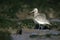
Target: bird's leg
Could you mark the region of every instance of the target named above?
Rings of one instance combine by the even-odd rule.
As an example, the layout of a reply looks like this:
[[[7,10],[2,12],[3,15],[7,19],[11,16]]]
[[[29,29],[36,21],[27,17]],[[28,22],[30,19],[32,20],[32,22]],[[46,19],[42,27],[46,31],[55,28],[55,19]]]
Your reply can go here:
[[[40,25],[41,26],[41,30],[44,28],[42,27],[44,26]]]
[[[42,29],[44,28],[43,25],[39,25],[39,29],[43,30]]]
[[[39,25],[39,29],[41,29],[41,25]]]

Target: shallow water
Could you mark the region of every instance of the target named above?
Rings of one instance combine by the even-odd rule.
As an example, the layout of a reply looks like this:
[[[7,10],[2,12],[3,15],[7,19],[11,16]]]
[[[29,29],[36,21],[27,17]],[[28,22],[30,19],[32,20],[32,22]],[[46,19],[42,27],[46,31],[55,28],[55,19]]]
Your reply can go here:
[[[44,35],[45,35],[47,31],[50,32],[47,34],[54,34],[50,36],[52,37],[47,37],[45,36],[40,37],[30,38],[29,36],[34,34],[35,36],[36,32],[25,32],[25,29],[22,34],[23,35],[17,34],[11,34],[11,36],[13,39],[14,40],[60,40],[60,35],[57,34],[60,34],[60,31],[49,30],[39,30],[42,31],[42,34],[45,33]],[[38,34],[37,33],[37,35],[38,35]],[[55,36],[54,37],[54,35],[55,35]]]

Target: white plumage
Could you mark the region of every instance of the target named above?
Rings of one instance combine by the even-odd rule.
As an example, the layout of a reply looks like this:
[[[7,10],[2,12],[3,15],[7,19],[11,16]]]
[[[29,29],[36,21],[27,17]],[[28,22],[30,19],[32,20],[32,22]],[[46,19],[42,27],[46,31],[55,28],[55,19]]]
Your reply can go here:
[[[34,10],[30,12],[34,12],[34,16],[33,19],[35,23],[42,24],[50,24],[50,23],[47,19],[45,15],[46,14],[41,14],[39,13],[37,8],[34,8]]]

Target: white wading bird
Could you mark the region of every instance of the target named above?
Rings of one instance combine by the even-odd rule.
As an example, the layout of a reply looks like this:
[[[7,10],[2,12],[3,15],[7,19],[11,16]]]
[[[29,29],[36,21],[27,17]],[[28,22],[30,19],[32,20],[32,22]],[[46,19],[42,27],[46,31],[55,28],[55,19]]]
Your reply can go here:
[[[39,24],[39,29],[41,27],[42,30],[44,28],[40,25],[46,25],[46,24],[50,25],[50,23],[47,19],[45,15],[46,14],[41,14],[39,13],[37,8],[34,8],[33,11],[30,12],[35,14],[34,15],[33,19],[36,24]]]

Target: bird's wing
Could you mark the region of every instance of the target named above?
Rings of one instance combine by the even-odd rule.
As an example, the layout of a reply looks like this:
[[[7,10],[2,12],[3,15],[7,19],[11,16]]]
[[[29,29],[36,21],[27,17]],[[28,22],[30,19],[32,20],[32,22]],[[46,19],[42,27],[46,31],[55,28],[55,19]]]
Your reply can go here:
[[[40,24],[49,24],[49,21],[45,18],[41,16],[37,16],[33,19]]]

